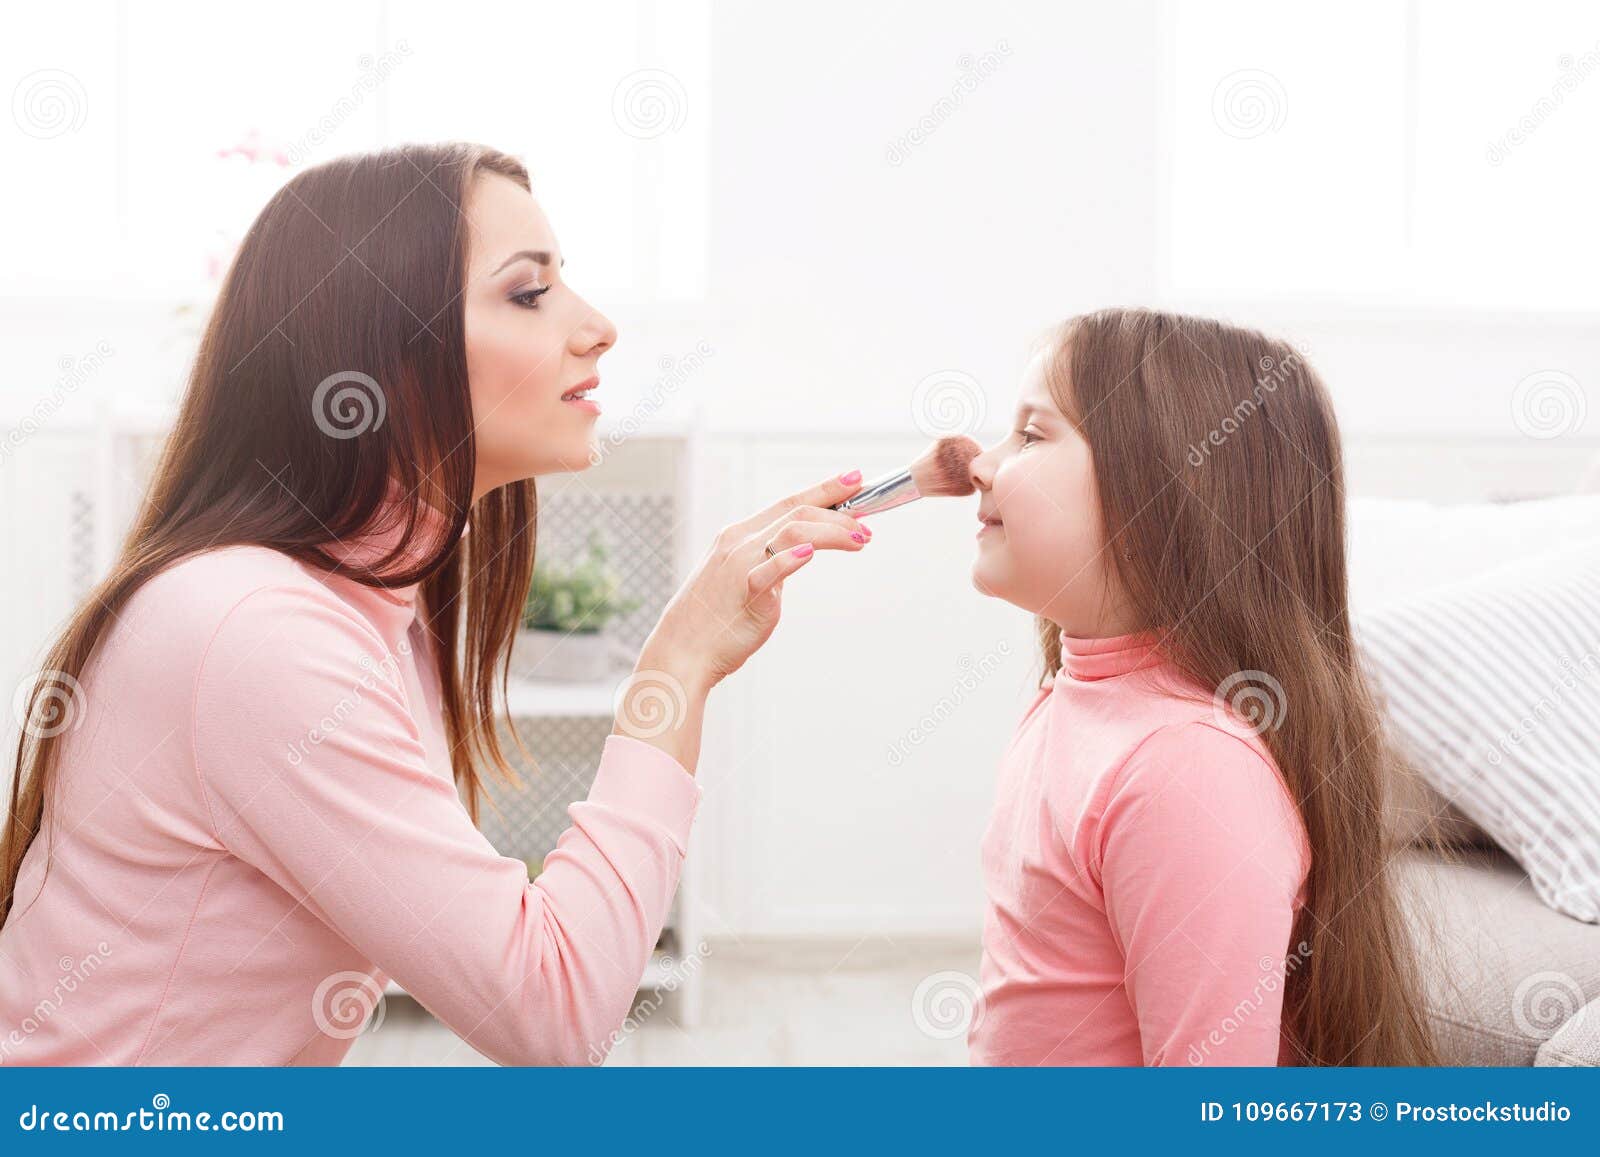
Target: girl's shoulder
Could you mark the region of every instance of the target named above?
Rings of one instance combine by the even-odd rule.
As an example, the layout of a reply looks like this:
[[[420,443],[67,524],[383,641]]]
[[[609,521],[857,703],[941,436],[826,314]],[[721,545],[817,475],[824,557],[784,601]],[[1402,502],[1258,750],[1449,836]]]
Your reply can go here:
[[[1125,692],[1119,713],[1124,722],[1124,764],[1169,763],[1172,755],[1204,756],[1208,763],[1263,765],[1276,775],[1276,764],[1262,735],[1282,722],[1285,707],[1283,689],[1262,672],[1240,672],[1214,690],[1200,687],[1172,668],[1164,666],[1134,676]]]
[[[1043,690],[1028,711],[1046,711],[1054,745],[1090,759],[1106,771],[1116,771],[1135,758],[1141,761],[1152,759],[1172,749],[1192,748],[1222,759],[1259,759],[1271,764],[1273,759],[1252,720],[1229,703],[1242,702],[1245,696],[1214,696],[1184,680],[1179,674],[1164,667],[1129,674],[1118,679],[1081,683],[1070,680]]]
[[[1018,723],[1019,729],[1038,713],[1042,706],[1051,698],[1053,687],[1053,682],[1048,680],[1033,691],[1031,700],[1025,709]]]
[[[1218,828],[1241,840],[1259,841],[1270,831],[1281,832],[1284,854],[1298,857],[1304,870],[1309,854],[1298,804],[1259,732],[1226,717],[1195,717],[1170,722],[1152,730],[1135,744],[1107,778],[1099,814],[1105,830],[1133,822],[1148,822],[1159,816],[1167,825]]]
[[[1223,716],[1196,715],[1164,723],[1149,730],[1130,745],[1118,770],[1123,781],[1136,777],[1156,781],[1169,776],[1180,776],[1192,780],[1213,778],[1222,775],[1269,775],[1279,778],[1276,763],[1258,731]]]
[[[1308,865],[1309,855],[1299,808],[1263,736],[1283,718],[1230,687],[1215,694],[1179,683],[1174,672],[1153,670],[1148,674],[1081,687],[1070,685],[1053,697],[1045,720],[1046,790],[1058,821],[1073,831],[1072,841],[1095,879],[1114,848],[1140,845],[1151,840],[1174,848],[1195,843],[1225,844],[1236,840],[1260,847],[1260,857]]]

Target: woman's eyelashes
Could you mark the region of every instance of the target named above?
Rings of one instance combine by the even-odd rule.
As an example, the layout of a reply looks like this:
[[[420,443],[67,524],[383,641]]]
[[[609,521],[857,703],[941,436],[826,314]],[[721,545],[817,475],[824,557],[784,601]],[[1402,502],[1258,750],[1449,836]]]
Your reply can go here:
[[[510,295],[509,300],[522,308],[533,309],[538,308],[538,298],[549,291],[550,286],[535,286],[528,289],[522,290]]]
[[[1016,431],[1023,448],[1039,440],[1040,436],[1028,429],[1024,429]]]

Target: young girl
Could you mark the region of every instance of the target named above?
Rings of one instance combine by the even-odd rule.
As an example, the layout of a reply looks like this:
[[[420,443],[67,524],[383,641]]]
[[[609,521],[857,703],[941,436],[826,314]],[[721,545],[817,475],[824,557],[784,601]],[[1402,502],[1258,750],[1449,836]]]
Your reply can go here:
[[[1337,430],[1323,385],[1293,346],[1213,321],[1138,310],[1108,310],[1067,321],[1028,368],[1013,433],[973,462],[981,521],[974,585],[1038,615],[1046,677],[1006,751],[982,855],[987,895],[980,1005],[968,1038],[975,1063],[1130,1065],[1410,1065],[1436,1062],[1379,832],[1384,759],[1376,710],[1353,653],[1346,597],[1341,462]]]

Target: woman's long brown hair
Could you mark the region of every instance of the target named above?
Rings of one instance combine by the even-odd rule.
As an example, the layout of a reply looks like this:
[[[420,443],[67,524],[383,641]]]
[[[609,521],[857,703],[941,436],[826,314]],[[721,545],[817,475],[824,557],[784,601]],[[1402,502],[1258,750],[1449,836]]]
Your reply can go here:
[[[535,485],[530,479],[498,488],[472,504],[475,468],[473,413],[467,379],[463,298],[468,236],[464,204],[480,173],[495,173],[530,188],[526,169],[509,155],[465,142],[403,147],[333,160],[299,173],[277,192],[250,227],[230,267],[201,340],[180,409],[132,529],[111,571],[79,608],[50,650],[25,707],[1,856],[0,925],[11,911],[23,858],[41,829],[63,735],[48,722],[63,687],[75,688],[99,641],[132,595],[152,576],[196,553],[242,543],[264,546],[372,586],[421,584],[418,614],[433,643],[454,776],[476,823],[480,791],[478,755],[515,783],[499,746],[495,724],[494,677],[510,645],[534,566]],[[346,565],[322,548],[372,530],[394,484],[407,496],[406,531],[392,554],[363,569]],[[446,512],[452,532],[441,542],[423,541],[420,500]],[[461,538],[470,507],[471,533]]]
[[[1107,310],[1070,319],[1052,337],[1047,380],[1054,400],[1079,426],[1091,450],[1113,574],[1141,621],[1158,634],[1162,651],[1199,689],[1266,696],[1247,712],[1281,772],[1305,825],[1312,855],[1305,898],[1291,937],[1295,962],[1285,977],[1284,1026],[1301,1063],[1319,1065],[1423,1065],[1440,1063],[1422,1000],[1419,959],[1400,910],[1381,818],[1392,758],[1380,730],[1380,714],[1354,649],[1347,601],[1344,488],[1339,434],[1326,390],[1301,353],[1288,343],[1212,320],[1141,310]],[[1058,627],[1039,620],[1046,673],[1061,666]]]

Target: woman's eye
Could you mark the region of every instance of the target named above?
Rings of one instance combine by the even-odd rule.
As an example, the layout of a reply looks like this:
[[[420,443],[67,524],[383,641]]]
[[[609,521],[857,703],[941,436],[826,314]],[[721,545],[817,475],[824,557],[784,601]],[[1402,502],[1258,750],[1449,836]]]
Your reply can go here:
[[[524,308],[534,309],[538,307],[537,299],[552,287],[544,286],[521,291],[510,295],[510,301]]]
[[[1028,430],[1021,430],[1017,432],[1024,446],[1028,445],[1035,441],[1039,441],[1039,436]]]

